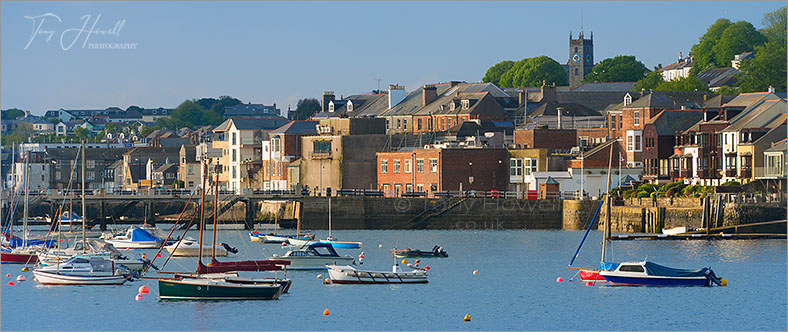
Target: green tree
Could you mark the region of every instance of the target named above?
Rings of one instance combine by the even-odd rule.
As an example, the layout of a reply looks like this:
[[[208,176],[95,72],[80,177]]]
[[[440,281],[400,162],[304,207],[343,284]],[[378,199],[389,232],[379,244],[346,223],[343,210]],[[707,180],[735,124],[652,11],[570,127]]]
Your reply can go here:
[[[225,107],[235,106],[242,103],[241,101],[235,98],[228,96],[220,96],[219,99],[214,102],[208,110],[223,116]]]
[[[657,86],[654,90],[657,91],[709,91],[708,88],[704,82],[695,77],[689,76],[691,77],[680,78],[676,80],[664,81]]]
[[[515,62],[509,60],[505,60],[500,62],[497,64],[489,68],[486,73],[481,82],[492,83],[496,85],[499,86],[501,76],[510,69],[514,66]]]
[[[142,112],[143,108],[140,107],[135,105],[130,105],[132,106],[127,107],[126,112],[131,112],[133,111]]]
[[[635,83],[633,87],[633,91],[640,91],[644,89],[647,91],[651,90],[655,90],[659,85],[664,82],[663,77],[661,73],[656,71],[650,72],[644,77]]]
[[[81,127],[76,127],[75,126],[74,131],[75,136],[81,139],[87,139],[89,135],[89,130],[85,128]]]
[[[115,133],[119,131],[117,124],[113,123],[107,123],[104,127],[104,131],[108,133]]]
[[[142,137],[146,137],[154,131],[157,129],[153,126],[144,126],[144,127],[140,129],[140,135],[139,135],[142,139]]]
[[[29,138],[34,137],[35,133],[30,123],[20,123],[10,134],[3,136],[3,141],[6,147],[9,144],[18,144],[29,141]]]
[[[692,46],[691,50],[693,55],[693,66],[690,72],[690,76],[698,76],[696,75],[708,69],[720,67],[715,61],[715,58],[713,50],[715,46],[720,39],[725,29],[729,27],[732,23],[730,20],[724,18],[720,18],[708,28],[706,33],[699,38],[699,43]]]
[[[716,94],[731,95],[737,95],[740,93],[740,89],[737,87],[725,86],[721,87],[715,91]]]
[[[298,101],[296,110],[294,116],[294,120],[304,120],[308,119],[314,115],[321,110],[321,106],[319,101],[314,98],[305,98]]]
[[[500,87],[534,87],[541,86],[543,82],[550,84],[554,83],[559,86],[564,86],[568,85],[568,77],[563,66],[554,60],[546,56],[538,56],[540,57],[528,58],[519,61],[509,70],[501,76],[500,83]]]
[[[25,113],[23,110],[15,108],[11,108],[13,109],[3,110],[2,113],[2,117],[1,115],[2,120],[14,120],[25,115]]]
[[[785,6],[775,11],[765,14],[762,22],[765,26],[760,32],[770,41],[774,41],[778,43],[786,44],[786,36],[788,29],[788,25],[786,21],[788,20],[788,13]]]
[[[635,56],[621,55],[612,58],[605,59],[595,66],[592,71],[585,77],[583,82],[634,82],[644,78],[648,71],[645,65],[641,62],[636,60]]]
[[[778,43],[774,41],[769,41],[766,45],[757,47],[754,58],[744,60],[740,66],[741,72],[738,77],[738,84],[742,92],[750,92],[767,91],[770,85],[776,90],[782,92],[786,91],[786,63],[787,55],[785,43]]]
[[[191,100],[186,100],[173,110],[170,118],[176,128],[187,127],[194,128],[205,125],[217,125],[222,122],[222,117],[220,115],[206,109],[197,102],[199,101]]]
[[[713,47],[714,57],[717,67],[729,67],[735,55],[752,51],[758,46],[762,45],[766,42],[766,38],[759,32],[754,27],[751,23],[744,21],[739,21],[727,27],[724,31],[720,39]]]

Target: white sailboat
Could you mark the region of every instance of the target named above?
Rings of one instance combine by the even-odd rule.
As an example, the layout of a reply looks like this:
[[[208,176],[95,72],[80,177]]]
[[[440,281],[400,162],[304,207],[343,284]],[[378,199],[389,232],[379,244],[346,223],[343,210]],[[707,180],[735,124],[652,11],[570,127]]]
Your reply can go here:
[[[33,270],[35,280],[42,284],[53,285],[119,285],[124,283],[131,278],[131,274],[128,268],[121,266],[116,267],[114,262],[110,259],[103,257],[73,257],[61,264],[58,260],[54,266],[43,266]],[[83,220],[82,221],[82,242],[85,243],[85,219],[86,213],[85,190],[85,147],[83,141],[81,146],[82,160],[82,195],[81,199]],[[87,246],[82,245],[82,254],[87,254]],[[62,224],[57,225],[62,229]]]

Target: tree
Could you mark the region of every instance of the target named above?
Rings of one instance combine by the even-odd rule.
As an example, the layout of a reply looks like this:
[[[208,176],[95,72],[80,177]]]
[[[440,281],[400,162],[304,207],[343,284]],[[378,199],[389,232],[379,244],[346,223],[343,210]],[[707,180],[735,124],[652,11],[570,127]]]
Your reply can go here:
[[[727,27],[724,31],[720,39],[713,47],[714,57],[717,67],[729,67],[735,55],[745,52],[753,51],[755,47],[763,45],[767,40],[761,33],[757,31],[751,23],[744,21],[739,21]]]
[[[500,87],[534,87],[541,86],[544,81],[548,84],[554,83],[559,86],[564,86],[568,85],[568,77],[563,66],[554,60],[546,56],[541,56],[537,57],[523,59],[514,64],[508,71],[501,76],[500,83]]]
[[[786,35],[788,30],[788,26],[787,22],[788,18],[788,13],[785,6],[773,12],[766,13],[762,21],[765,27],[761,31],[762,35],[766,37],[770,41],[774,41],[778,43],[786,44]]]
[[[118,132],[118,128],[117,124],[113,123],[107,123],[104,127],[104,131],[108,133],[114,133]]]
[[[13,109],[3,110],[2,113],[2,117],[1,115],[2,120],[14,120],[25,115],[25,113],[23,110],[15,108],[11,108]]]
[[[3,136],[3,141],[6,147],[9,144],[19,144],[25,142],[27,142],[29,138],[33,137],[35,133],[30,123],[20,123],[10,134]]]
[[[206,109],[194,100],[186,100],[173,110],[170,118],[174,126],[178,128],[185,127],[194,128],[205,125],[217,125],[222,122],[222,117],[220,115]]]
[[[725,86],[723,86],[713,92],[717,94],[728,95],[736,95],[740,94],[740,89],[737,87]]]
[[[220,96],[218,100],[209,108],[208,109],[215,113],[219,114],[223,116],[225,107],[235,106],[242,103],[241,101],[235,98],[228,96]]]
[[[680,78],[676,80],[666,81],[661,82],[654,90],[657,91],[709,91],[705,83],[699,79],[691,76],[689,77]]]
[[[152,126],[144,126],[141,130],[140,128],[140,132],[139,136],[142,137],[146,137],[153,132],[156,128]]]
[[[697,76],[697,74],[706,70],[719,67],[715,60],[713,49],[714,47],[720,39],[725,29],[732,24],[730,20],[724,18],[720,18],[708,28],[706,33],[699,38],[699,43],[692,46],[691,50],[693,55],[693,66],[690,73],[691,76]]]
[[[134,111],[141,112],[143,111],[143,108],[140,107],[135,105],[130,105],[126,110],[126,112],[130,112]]]
[[[785,43],[778,43],[774,41],[769,41],[766,45],[757,47],[754,58],[744,60],[740,66],[741,73],[738,76],[738,83],[742,92],[750,92],[767,91],[770,85],[777,90],[782,92],[786,91],[786,61],[787,55]]]
[[[85,128],[81,127],[76,127],[75,126],[74,131],[75,136],[81,139],[87,139],[89,135],[89,130]]]
[[[661,72],[656,71],[652,71],[644,77],[635,83],[633,87],[633,91],[640,91],[644,89],[647,90],[653,90],[657,89],[658,85],[663,82],[664,82],[663,77]]]
[[[513,67],[515,63],[509,60],[504,60],[506,61],[502,61],[488,69],[482,81],[483,82],[496,84],[494,85],[499,86],[501,76]]]
[[[613,58],[607,58],[602,61],[593,68],[592,72],[585,76],[583,82],[634,82],[640,80],[649,72],[644,64],[636,59],[635,56],[620,55]]]
[[[294,116],[294,120],[304,120],[308,119],[321,110],[321,106],[319,101],[314,98],[305,98],[298,101],[296,110]]]

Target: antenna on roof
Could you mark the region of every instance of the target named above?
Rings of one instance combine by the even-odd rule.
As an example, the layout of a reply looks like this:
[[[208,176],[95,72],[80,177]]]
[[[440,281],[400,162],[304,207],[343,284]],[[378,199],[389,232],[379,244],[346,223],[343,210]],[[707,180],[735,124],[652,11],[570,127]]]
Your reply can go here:
[[[380,91],[380,83],[382,79],[380,78],[376,78],[378,79],[373,79],[377,81],[377,90]]]

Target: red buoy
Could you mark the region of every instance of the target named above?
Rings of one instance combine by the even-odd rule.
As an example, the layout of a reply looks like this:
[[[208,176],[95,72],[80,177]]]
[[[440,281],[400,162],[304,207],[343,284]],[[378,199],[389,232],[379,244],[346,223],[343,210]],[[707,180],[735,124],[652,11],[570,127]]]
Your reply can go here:
[[[140,294],[147,294],[149,293],[149,289],[148,287],[143,285],[139,287],[138,292]]]
[[[587,281],[586,284],[586,286],[592,286],[595,284],[591,281]]]
[[[560,282],[559,283],[564,281],[565,280],[561,277],[558,277],[556,280],[556,282]]]

